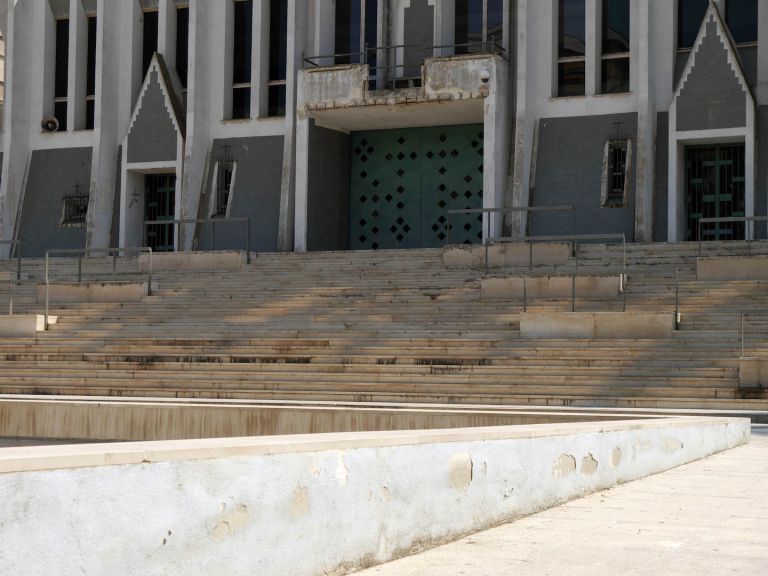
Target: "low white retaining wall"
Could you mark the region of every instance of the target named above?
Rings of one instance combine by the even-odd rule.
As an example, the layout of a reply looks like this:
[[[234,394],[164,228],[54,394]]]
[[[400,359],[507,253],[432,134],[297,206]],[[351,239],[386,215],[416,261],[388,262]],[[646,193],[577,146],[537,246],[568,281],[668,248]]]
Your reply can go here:
[[[31,338],[35,337],[37,333],[45,330],[45,317],[42,315],[15,315],[11,316],[5,315],[0,317],[0,338]],[[55,323],[56,317],[49,317],[49,323]]]
[[[196,271],[235,271],[240,270],[247,260],[246,252],[234,251],[223,251],[221,252],[169,252],[153,253],[151,256],[153,272]],[[139,272],[147,273],[149,267],[149,254],[140,254],[138,261]]]
[[[49,283],[49,303],[109,303],[140,302],[148,293],[148,282],[86,282],[82,283]],[[45,303],[46,284],[37,284],[37,303]]]
[[[545,313],[524,313],[520,315],[520,334],[522,338],[535,339],[549,339],[568,338],[591,339],[622,338],[636,339],[662,339],[671,338],[674,330],[674,313],[631,312],[547,312]]]
[[[0,450],[0,500],[3,504],[0,526],[0,574],[182,574],[186,575],[243,574],[309,576],[346,573],[550,507],[557,503],[678,466],[748,441],[749,420],[704,418],[682,418],[609,423],[565,424],[420,432],[389,432],[108,445],[59,446],[40,448],[8,448]]]
[[[522,299],[525,293],[531,299],[571,298],[574,292],[574,282],[576,298],[614,298],[620,295],[623,289],[622,277],[618,275],[604,276],[592,275],[590,276],[541,276],[531,277],[485,278],[481,280],[481,298],[485,300],[514,299]]]
[[[768,256],[760,255],[756,256],[729,256],[697,258],[697,279],[704,281],[735,281],[768,280]]]
[[[569,261],[571,253],[571,247],[569,243],[561,242],[545,242],[541,243],[513,243],[492,245],[488,247],[488,262],[489,268],[496,268],[518,266],[528,266],[532,260],[534,266],[548,266],[565,264]],[[486,247],[481,245],[469,245],[465,246],[448,246],[444,249],[443,256],[445,266],[449,268],[481,268],[485,267]]]

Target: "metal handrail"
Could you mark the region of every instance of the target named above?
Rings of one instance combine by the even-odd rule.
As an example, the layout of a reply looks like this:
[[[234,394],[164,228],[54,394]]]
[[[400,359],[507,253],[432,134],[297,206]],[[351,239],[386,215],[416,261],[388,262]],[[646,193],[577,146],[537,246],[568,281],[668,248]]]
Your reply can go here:
[[[549,206],[519,207],[464,209],[448,210],[446,224],[447,228],[446,243],[450,245],[452,227],[450,220],[452,215],[462,215],[483,214],[483,227],[490,231],[490,214],[509,214],[525,212],[527,213],[528,224],[527,229],[530,235],[532,231],[532,225],[531,214],[539,212],[571,212],[571,236],[575,238],[576,234],[576,211],[574,205],[553,205]],[[492,241],[494,239],[488,238],[484,242]]]
[[[152,296],[152,256],[153,250],[149,247],[125,247],[121,248],[108,248],[102,249],[96,248],[74,249],[55,249],[47,250],[45,254],[45,311],[44,324],[46,331],[49,326],[50,281],[49,266],[49,262],[51,255],[55,256],[78,255],[78,283],[82,283],[82,261],[83,257],[87,258],[93,254],[112,255],[112,261],[113,279],[116,275],[117,259],[121,253],[130,254],[148,254],[147,289],[147,295]]]
[[[179,249],[181,245],[180,238],[181,225],[190,224],[212,224],[212,242],[213,248],[215,251],[216,233],[216,223],[231,224],[246,223],[246,235],[245,248],[247,263],[251,263],[251,217],[241,217],[231,218],[188,219],[177,219],[146,221],[144,223],[144,234],[146,239],[148,225],[174,225],[175,229],[176,243],[177,251],[183,252]]]
[[[576,312],[576,274],[570,274],[571,282],[571,312]],[[622,299],[623,312],[626,312],[626,287],[624,274],[619,274],[619,285],[622,295]],[[523,276],[523,312],[527,312],[528,305],[527,286],[529,276],[525,274]],[[569,276],[562,276],[566,278]]]
[[[17,280],[21,280],[22,263],[21,246],[21,240],[0,240],[0,246],[10,246],[9,257],[13,257],[14,250],[16,251],[17,269]]]
[[[756,222],[768,222],[768,216],[744,216],[742,217],[732,216],[730,217],[718,217],[700,218],[697,223],[698,229],[698,248],[699,256],[702,256],[702,224],[734,223],[745,223],[745,239],[748,243],[754,232],[754,225],[750,228],[749,224],[753,224]]]

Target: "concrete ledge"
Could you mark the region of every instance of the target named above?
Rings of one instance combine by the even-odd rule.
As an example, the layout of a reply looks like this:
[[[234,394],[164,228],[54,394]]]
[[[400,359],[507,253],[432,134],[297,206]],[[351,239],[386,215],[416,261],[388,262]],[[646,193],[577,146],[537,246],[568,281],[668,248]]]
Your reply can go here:
[[[183,573],[187,575],[244,574],[311,576],[347,573],[551,507],[566,500],[669,469],[749,441],[749,419],[681,418],[610,423],[568,424],[412,432],[394,432],[184,441],[156,443],[9,448],[0,450],[0,490],[6,522],[0,526],[4,548],[14,552],[0,557],[0,574],[103,574],[108,566],[129,566],[134,574]],[[302,543],[302,554],[296,554],[296,540]]]
[[[561,242],[552,242],[550,243],[519,243],[497,244],[488,247],[488,260],[489,268],[497,268],[517,266],[529,266],[532,257],[534,266],[564,265],[569,261],[571,253],[571,247],[569,243]],[[447,246],[443,251],[444,264],[449,268],[484,268],[486,248],[481,245],[467,245],[465,246]]]
[[[557,298],[571,298],[573,289],[573,281],[571,276],[538,276],[532,277],[485,278],[481,280],[481,299],[489,300],[522,299],[526,292],[528,298],[538,299]],[[621,275],[601,276],[575,276],[575,287],[576,297],[605,298],[614,298],[621,294],[623,287]]]
[[[49,288],[49,302],[54,303],[107,303],[140,302],[148,293],[148,282],[86,282],[84,283],[50,283]],[[37,303],[45,303],[46,284],[37,284]]]
[[[182,439],[372,431],[385,429],[394,430],[441,429],[626,419],[628,415],[619,411],[612,413],[584,411],[556,411],[544,409],[487,408],[407,405],[395,407],[379,406],[336,406],[329,403],[207,400],[191,400],[94,397],[3,396],[0,400],[0,438],[32,438],[108,441],[178,440]]]
[[[5,338],[34,338],[37,333],[45,330],[45,317],[42,315],[17,315],[9,316],[5,315],[0,317],[0,337]],[[49,323],[55,323],[55,317],[49,317]]]
[[[247,261],[247,253],[240,251],[224,251],[220,252],[165,252],[152,254],[152,272],[199,271],[238,271]],[[147,273],[149,266],[149,254],[140,254],[138,262],[139,272]]]
[[[739,387],[745,389],[759,389],[768,388],[768,360],[760,358],[743,358],[739,360]]]
[[[737,281],[768,280],[768,256],[758,255],[760,256],[730,256],[697,258],[697,279],[704,281]]]
[[[626,338],[647,339],[670,339],[674,330],[674,313],[632,312],[553,312],[551,313],[524,313],[520,315],[520,334],[522,338],[533,339],[550,339],[567,338],[590,339]]]

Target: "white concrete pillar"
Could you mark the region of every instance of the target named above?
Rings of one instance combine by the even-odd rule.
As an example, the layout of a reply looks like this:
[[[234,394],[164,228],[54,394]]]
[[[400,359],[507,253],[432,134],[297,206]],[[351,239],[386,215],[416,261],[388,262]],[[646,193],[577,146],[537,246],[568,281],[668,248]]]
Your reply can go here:
[[[589,96],[594,95],[599,93],[600,89],[599,77],[600,73],[600,62],[599,29],[601,17],[601,13],[599,0],[586,0],[585,5],[586,9],[585,26],[585,94]]]
[[[756,93],[757,103],[760,107],[768,105],[768,0],[759,0],[758,9],[758,47],[757,70],[757,76],[758,80]],[[768,146],[768,143],[763,144]]]
[[[251,118],[262,118],[268,116],[268,99],[270,23],[270,0],[254,0],[253,7],[252,59],[251,80]]]
[[[295,225],[295,196],[296,188],[295,181],[296,139],[297,75],[301,69],[302,57],[305,47],[307,15],[303,0],[288,0],[287,66],[286,107],[285,131],[280,212],[279,216],[278,251],[292,251],[294,247]]]
[[[163,57],[169,70],[174,70],[176,63],[176,29],[177,19],[176,8],[174,0],[158,0],[158,7],[159,11],[158,20],[158,51]]]
[[[68,131],[81,130],[85,128],[86,114],[86,104],[88,41],[88,19],[81,0],[70,0],[69,21],[69,46],[68,79],[68,94],[67,123]]]
[[[651,26],[651,0],[637,0],[636,5],[635,22],[632,33],[638,40],[634,45],[635,58],[631,64],[637,67],[637,73],[632,76],[636,78],[636,86],[631,88],[638,96],[638,119],[636,157],[635,196],[635,242],[653,242],[653,200],[655,165],[656,112],[650,44]]]
[[[219,109],[219,119],[231,119],[233,111],[232,104],[233,60],[234,50],[233,46],[234,26],[234,2],[226,1],[217,4],[213,9],[219,11],[219,17],[212,19],[215,27],[213,34],[215,39],[211,55],[212,61],[221,63],[221,68],[215,67],[211,70],[213,74],[211,79],[213,87],[218,87],[217,102],[212,103]]]
[[[86,247],[91,248],[110,248],[113,203],[116,190],[116,172],[118,168],[118,150],[120,137],[117,132],[118,122],[116,111],[119,107],[118,75],[120,55],[119,36],[109,33],[118,26],[120,13],[119,6],[109,0],[98,0],[97,13],[96,86],[94,116],[94,138],[86,235]]]

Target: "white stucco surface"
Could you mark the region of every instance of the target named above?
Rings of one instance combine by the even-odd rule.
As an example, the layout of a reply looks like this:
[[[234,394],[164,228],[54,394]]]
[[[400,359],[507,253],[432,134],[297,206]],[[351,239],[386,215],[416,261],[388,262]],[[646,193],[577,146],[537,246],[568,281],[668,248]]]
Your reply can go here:
[[[0,574],[69,574],[302,575],[339,574],[373,564],[503,522],[603,488],[668,469],[746,442],[749,438],[749,420],[684,418],[638,422],[571,424],[417,432],[394,432],[128,444],[0,449],[0,539]]]

